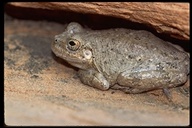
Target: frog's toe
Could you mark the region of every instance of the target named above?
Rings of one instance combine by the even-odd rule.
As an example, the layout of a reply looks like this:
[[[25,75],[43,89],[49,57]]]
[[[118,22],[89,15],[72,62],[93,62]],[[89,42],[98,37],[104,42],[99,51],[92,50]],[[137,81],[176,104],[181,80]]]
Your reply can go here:
[[[168,88],[163,88],[163,91],[165,95],[169,102],[174,102],[172,100],[172,96]]]
[[[102,76],[104,75],[102,75],[98,73],[99,74],[96,74],[92,81],[93,86],[97,88],[102,90],[106,90],[109,89],[110,85],[108,81]]]

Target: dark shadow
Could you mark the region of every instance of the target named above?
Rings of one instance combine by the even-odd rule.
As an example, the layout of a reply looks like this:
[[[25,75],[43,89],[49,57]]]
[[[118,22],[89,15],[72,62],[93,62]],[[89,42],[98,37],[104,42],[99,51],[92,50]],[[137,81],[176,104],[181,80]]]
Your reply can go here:
[[[155,29],[154,29],[150,26],[129,21],[124,19],[108,16],[101,15],[95,14],[86,14],[73,12],[61,10],[55,10],[39,9],[27,8],[17,7],[10,5],[6,4],[8,5],[5,5],[5,12],[9,15],[16,18],[28,20],[45,20],[49,21],[58,22],[62,24],[67,24],[71,22],[77,22],[84,26],[88,27],[95,30],[105,29],[114,28],[125,28],[137,30],[146,30],[151,32],[158,37],[166,41],[168,41],[181,46],[182,47],[188,52],[190,51],[189,45],[190,45],[189,41],[176,39],[172,37],[171,37],[167,34],[162,34],[157,33]]]
[[[73,66],[63,59],[62,59],[58,57],[52,52],[51,54],[53,59],[58,63],[63,65],[69,68],[72,68],[76,71],[78,71],[78,68]]]

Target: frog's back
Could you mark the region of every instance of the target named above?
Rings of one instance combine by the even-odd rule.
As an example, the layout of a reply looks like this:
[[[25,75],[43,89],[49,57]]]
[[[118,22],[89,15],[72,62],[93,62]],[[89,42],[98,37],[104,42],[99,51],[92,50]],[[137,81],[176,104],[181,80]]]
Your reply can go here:
[[[185,70],[189,70],[179,65],[183,62],[189,67],[189,57],[185,52],[181,51],[172,45],[158,38],[149,32],[141,30],[137,31],[125,29],[115,29],[111,30],[105,30],[97,32],[97,31],[87,34],[85,38],[90,41],[93,51],[94,60],[95,64],[99,71],[103,73],[107,77],[115,77],[109,79],[113,79],[118,76],[119,73],[128,70],[131,72],[138,67],[138,71],[145,70],[156,70],[159,68],[163,68],[166,70]]]

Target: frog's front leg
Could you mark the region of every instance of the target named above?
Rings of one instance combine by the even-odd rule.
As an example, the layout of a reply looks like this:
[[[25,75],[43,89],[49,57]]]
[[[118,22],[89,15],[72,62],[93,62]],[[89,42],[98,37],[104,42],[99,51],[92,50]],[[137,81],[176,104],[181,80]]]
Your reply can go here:
[[[118,76],[117,81],[120,86],[115,86],[112,88],[116,88],[117,89],[119,87],[119,89],[127,93],[139,93],[156,89],[166,89],[168,88],[177,86],[182,84],[186,82],[187,78],[187,77],[186,73],[183,73],[175,71],[166,71],[160,70],[162,71],[155,70],[151,70],[151,71],[133,72],[131,73],[128,71],[123,72]]]
[[[110,85],[109,87],[109,83],[104,76],[100,73],[94,70],[81,70],[81,68],[78,72],[78,77],[79,75],[80,79],[82,82],[83,83],[90,86],[97,88],[101,90],[105,90],[109,89]]]

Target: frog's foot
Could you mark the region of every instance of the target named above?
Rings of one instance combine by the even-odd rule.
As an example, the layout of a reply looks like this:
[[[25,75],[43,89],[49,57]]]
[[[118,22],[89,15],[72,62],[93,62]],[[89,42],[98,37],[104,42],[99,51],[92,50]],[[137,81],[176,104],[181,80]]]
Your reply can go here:
[[[80,78],[80,79],[83,83],[93,87],[97,88],[101,90],[105,90],[109,89],[109,83],[104,76],[100,73],[94,70],[80,70],[79,69],[78,74]]]
[[[171,94],[168,88],[163,88],[163,91],[165,95],[169,102],[169,104],[171,104],[172,105],[174,109],[181,109],[179,110],[189,109],[189,106],[184,106],[181,104],[176,104],[175,101],[174,103],[172,99],[173,99]]]
[[[178,89],[181,93],[187,97],[191,96],[190,95],[190,86],[186,87],[179,87]]]
[[[111,87],[111,89],[120,90],[126,93],[140,93],[145,91],[140,89],[124,86],[121,86],[117,84],[115,84],[115,85]]]
[[[178,92],[179,90],[181,94],[182,93],[184,96],[189,97],[190,95],[190,75],[188,75],[188,80],[185,84],[185,85],[178,88]]]

